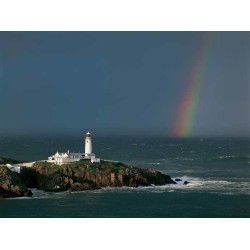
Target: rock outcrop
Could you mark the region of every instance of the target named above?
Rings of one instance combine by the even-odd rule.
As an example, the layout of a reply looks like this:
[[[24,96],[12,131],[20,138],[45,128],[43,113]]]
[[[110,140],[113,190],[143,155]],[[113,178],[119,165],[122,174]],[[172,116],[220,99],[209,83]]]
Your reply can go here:
[[[69,190],[74,191],[91,190],[109,186],[112,187],[118,187],[127,186],[132,187],[156,185],[175,184],[176,182],[171,179],[171,177],[153,169],[143,169],[131,166],[118,162],[101,161],[100,163],[91,163],[90,160],[83,160],[73,163],[65,164],[61,166],[44,161],[38,161],[31,167],[25,167],[21,168],[20,174],[12,171],[5,166],[4,165],[0,166],[0,198],[15,197],[28,196],[32,195],[31,191],[26,188],[36,188],[50,192],[57,192]],[[20,162],[9,158],[0,157],[2,163],[7,164],[13,164]]]
[[[182,179],[176,178],[175,181],[182,181]]]
[[[5,166],[0,166],[0,198],[18,197],[27,196],[31,196],[32,194],[33,193],[29,190],[28,190],[26,186],[20,177],[21,176],[17,173],[12,171]]]
[[[58,191],[69,190],[74,191],[98,189],[98,188],[110,186],[111,187],[116,187],[127,186],[132,187],[156,185],[175,184],[175,183],[170,176],[163,174],[156,170],[150,169],[143,169],[124,165],[126,164],[103,161],[99,163],[92,163],[88,160],[81,161],[60,166],[47,162],[37,162],[30,168],[22,169],[21,175],[23,179],[28,187],[35,187],[47,191]]]
[[[11,158],[1,157],[0,158],[0,165],[11,164],[16,164],[24,162],[22,161],[16,160]]]

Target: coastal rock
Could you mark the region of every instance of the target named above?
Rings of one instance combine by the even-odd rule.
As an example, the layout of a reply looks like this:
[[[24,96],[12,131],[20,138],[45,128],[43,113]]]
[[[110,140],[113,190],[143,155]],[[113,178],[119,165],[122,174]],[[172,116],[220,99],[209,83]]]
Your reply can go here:
[[[184,181],[183,185],[186,185],[190,183],[191,182],[185,181]]]
[[[17,173],[10,170],[5,166],[0,166],[0,198],[18,197],[27,196],[31,196],[32,194],[33,193],[29,190],[28,190],[26,186],[20,177],[21,176]]]
[[[16,160],[11,158],[1,157],[0,158],[0,165],[12,164],[10,165],[15,164],[22,163],[23,161]]]
[[[176,178],[175,181],[182,181],[182,179]]]
[[[36,188],[37,186],[36,178],[36,174],[37,174],[35,170],[29,167],[23,167],[20,171],[20,177],[26,186],[30,188]]]
[[[94,185],[92,185],[88,183],[79,183],[77,182],[75,183],[71,186],[70,191],[78,191],[91,190],[96,189],[98,188]]]
[[[25,183],[30,187],[29,182],[35,184],[37,188],[47,191],[58,191],[69,190],[74,191],[91,190],[109,186],[112,187],[116,187],[127,186],[132,187],[156,185],[175,184],[171,177],[153,169],[143,169],[125,165],[126,164],[103,161],[99,163],[92,163],[88,160],[81,161],[60,166],[47,162],[36,162],[30,170],[22,173],[22,178],[30,181]]]

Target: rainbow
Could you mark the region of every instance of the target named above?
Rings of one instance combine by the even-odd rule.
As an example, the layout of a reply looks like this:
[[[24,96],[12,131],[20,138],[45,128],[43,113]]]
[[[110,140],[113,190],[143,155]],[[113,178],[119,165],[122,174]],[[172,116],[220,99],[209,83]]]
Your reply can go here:
[[[175,116],[172,132],[173,137],[187,137],[191,135],[193,125],[196,111],[198,106],[200,91],[202,85],[205,77],[208,66],[210,54],[212,47],[214,39],[214,33],[209,32],[205,32],[205,34],[201,36],[201,41],[197,50],[196,53],[195,61],[191,68],[183,96],[178,107],[176,117]]]

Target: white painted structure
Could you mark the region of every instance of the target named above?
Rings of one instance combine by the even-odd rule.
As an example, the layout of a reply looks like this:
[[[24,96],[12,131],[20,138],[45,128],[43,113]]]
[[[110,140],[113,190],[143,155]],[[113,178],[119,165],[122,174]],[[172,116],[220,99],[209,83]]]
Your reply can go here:
[[[92,156],[91,159],[91,163],[100,163],[100,158],[96,158]]]
[[[90,156],[92,153],[92,146],[91,133],[89,132],[86,133],[85,142],[85,156]]]
[[[94,153],[92,153],[92,146],[91,133],[89,132],[87,132],[85,138],[85,153],[72,153],[68,150],[67,152],[63,153],[59,153],[57,152],[56,154],[49,157],[48,158],[48,162],[52,162],[58,165],[60,165],[72,162],[78,161],[82,159],[90,159],[91,161],[91,163],[98,163],[100,162],[100,158],[96,158]]]
[[[12,171],[15,172],[20,173],[20,172],[22,168],[22,166],[19,166],[8,164],[5,165]]]
[[[84,159],[84,154],[82,153],[72,153],[68,150],[67,152],[63,153],[59,153],[57,152],[56,154],[49,157],[48,158],[48,162],[53,162],[58,165],[61,165],[67,163],[78,161],[81,159]]]
[[[35,162],[28,162],[24,163],[20,163],[11,165],[12,164],[6,164],[7,167],[11,170],[15,172],[16,172],[20,173],[22,169],[28,167],[32,167]]]

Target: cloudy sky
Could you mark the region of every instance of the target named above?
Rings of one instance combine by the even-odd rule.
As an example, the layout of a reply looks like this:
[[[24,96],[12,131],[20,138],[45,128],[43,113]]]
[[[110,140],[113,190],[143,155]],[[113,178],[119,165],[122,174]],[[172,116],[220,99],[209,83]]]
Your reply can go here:
[[[195,63],[201,38],[204,34],[200,32],[0,32],[0,133],[15,131],[37,132],[76,131],[89,129],[101,133],[127,133],[158,134],[166,136],[171,136],[178,108],[183,97],[188,81],[189,72]],[[192,124],[192,136],[212,135],[241,136],[250,136],[250,32],[216,32],[210,34],[213,38],[200,89]]]

